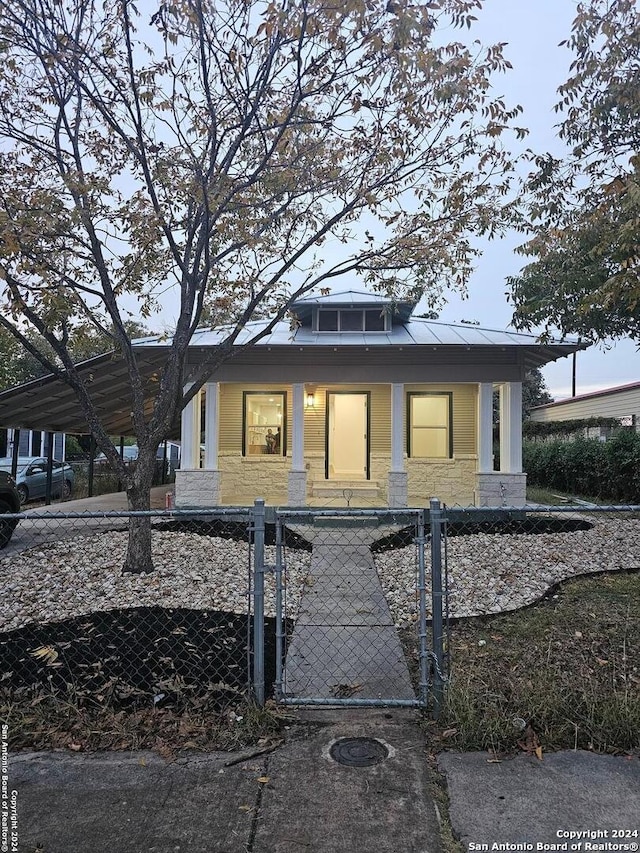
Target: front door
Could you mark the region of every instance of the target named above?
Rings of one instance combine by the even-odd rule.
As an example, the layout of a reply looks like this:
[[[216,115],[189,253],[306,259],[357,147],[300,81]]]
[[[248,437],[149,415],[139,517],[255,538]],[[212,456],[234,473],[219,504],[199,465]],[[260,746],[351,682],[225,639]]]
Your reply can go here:
[[[369,476],[369,451],[368,444],[369,404],[369,393],[354,393],[328,392],[327,419],[327,435],[326,478],[337,480],[367,480]]]

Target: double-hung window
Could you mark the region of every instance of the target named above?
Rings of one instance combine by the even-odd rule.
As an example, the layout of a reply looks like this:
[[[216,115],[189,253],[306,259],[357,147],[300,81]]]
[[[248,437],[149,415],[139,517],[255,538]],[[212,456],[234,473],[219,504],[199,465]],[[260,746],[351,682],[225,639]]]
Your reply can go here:
[[[407,423],[408,427],[407,444],[408,456],[414,458],[451,458],[453,454],[452,425],[452,392],[409,392],[407,399]]]
[[[276,456],[286,456],[285,438],[286,432],[286,392],[268,392],[246,391],[243,395],[243,456],[261,455]]]

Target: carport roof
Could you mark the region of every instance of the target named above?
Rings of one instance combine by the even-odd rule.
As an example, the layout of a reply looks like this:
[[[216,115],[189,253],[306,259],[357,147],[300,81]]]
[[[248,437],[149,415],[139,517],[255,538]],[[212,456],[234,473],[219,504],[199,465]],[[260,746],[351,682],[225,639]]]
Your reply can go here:
[[[401,351],[415,353],[416,360],[432,358],[436,349],[443,360],[449,355],[459,361],[463,359],[472,364],[478,354],[514,352],[525,369],[534,368],[587,347],[579,342],[557,340],[541,343],[532,335],[508,331],[490,330],[471,325],[456,325],[411,318],[382,333],[318,333],[307,325],[292,331],[288,322],[280,322],[254,346],[260,348],[260,361],[282,359],[284,365],[292,361],[295,352],[318,349],[326,359],[339,360],[341,351],[349,359],[359,350],[362,354],[385,347],[389,348],[389,358]],[[72,433],[88,433],[89,429],[73,391],[55,376],[48,375],[0,393],[0,426]],[[78,368],[106,428],[113,435],[131,435],[130,381],[126,361],[115,353],[107,353],[81,363]],[[140,339],[134,342],[141,373],[146,383],[146,412],[150,415],[158,385],[157,374],[163,368],[168,342],[166,336]],[[198,330],[193,337],[188,358],[190,364],[198,363],[208,351],[220,344],[230,331],[230,327]],[[267,325],[267,319],[247,324],[235,344],[241,348]],[[247,380],[250,380],[251,348],[234,357],[234,364],[247,363]],[[180,432],[177,424],[173,434]]]

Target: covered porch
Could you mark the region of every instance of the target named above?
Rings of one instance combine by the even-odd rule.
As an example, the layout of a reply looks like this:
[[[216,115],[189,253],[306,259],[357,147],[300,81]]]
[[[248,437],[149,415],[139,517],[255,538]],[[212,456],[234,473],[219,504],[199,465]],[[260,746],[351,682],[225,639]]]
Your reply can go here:
[[[368,383],[342,385],[323,383],[260,384],[209,382],[183,411],[181,425],[182,447],[181,468],[176,474],[176,506],[248,505],[258,494],[270,504],[283,506],[400,507],[423,505],[434,495],[451,504],[496,506],[521,504],[525,501],[526,477],[522,470],[521,416],[522,384],[518,381],[499,383]],[[494,470],[493,390],[500,392],[500,469]],[[273,452],[273,435],[277,435],[277,452]]]

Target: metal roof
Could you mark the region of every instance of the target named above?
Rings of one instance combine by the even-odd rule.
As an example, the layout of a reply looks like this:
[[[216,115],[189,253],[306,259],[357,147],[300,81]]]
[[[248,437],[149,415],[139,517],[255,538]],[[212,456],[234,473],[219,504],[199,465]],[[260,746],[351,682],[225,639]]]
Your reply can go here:
[[[283,381],[289,381],[288,373],[294,365],[298,374],[305,374],[306,365],[326,365],[325,373],[335,374],[337,383],[346,375],[341,366],[347,363],[369,381],[382,381],[382,368],[392,364],[399,376],[408,362],[413,366],[440,364],[446,376],[446,364],[457,364],[458,375],[468,367],[470,382],[478,363],[499,365],[501,359],[530,370],[587,346],[576,341],[556,340],[540,344],[533,335],[485,329],[472,325],[457,325],[412,318],[396,324],[387,332],[318,332],[306,325],[293,330],[288,322],[280,322],[253,347],[238,352],[229,363],[245,382],[260,374],[257,366],[275,365]],[[55,376],[47,376],[0,393],[0,426],[76,433],[89,431],[73,391]],[[77,367],[107,429],[113,435],[131,435],[131,384],[126,362],[120,356],[110,353],[85,361]],[[157,374],[162,370],[169,341],[165,335],[133,341],[141,372],[146,382],[145,411],[150,414],[158,385]],[[192,340],[188,361],[192,365],[205,357],[207,351],[225,339],[232,327],[197,330]],[[247,324],[235,343],[238,350],[269,324],[267,320]],[[349,291],[344,294],[314,297],[315,304],[344,303],[344,297],[358,292]],[[384,299],[367,294],[359,294],[365,304]],[[500,381],[498,365],[494,381]],[[177,434],[178,424],[173,431],[167,438]]]
[[[278,346],[368,346],[464,346],[562,347],[564,355],[587,346],[575,340],[550,339],[546,344],[541,344],[534,335],[505,330],[486,329],[470,324],[447,324],[419,318],[410,318],[406,322],[394,325],[386,332],[318,332],[305,325],[293,330],[288,322],[282,321],[276,324],[272,330],[254,345],[271,347]],[[233,326],[221,326],[215,328],[197,330],[192,339],[191,348],[204,348],[216,346],[223,341],[232,330]],[[235,341],[237,346],[245,345],[268,326],[268,319],[249,322]],[[144,348],[167,347],[166,335],[155,338],[146,338],[133,341],[136,347]]]

